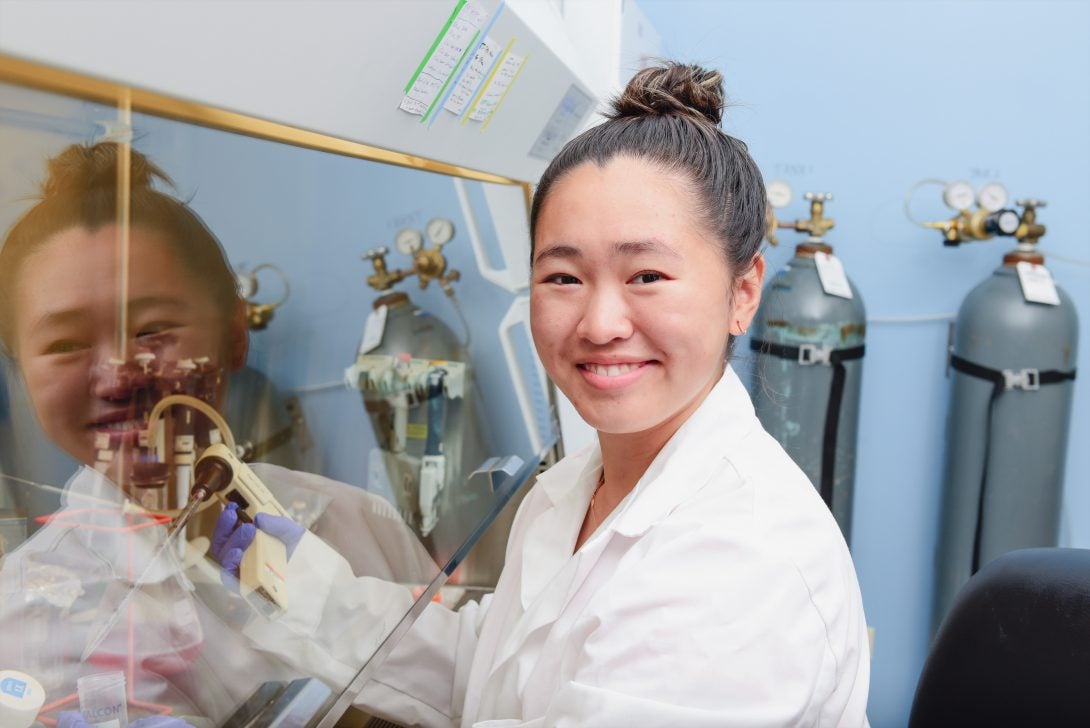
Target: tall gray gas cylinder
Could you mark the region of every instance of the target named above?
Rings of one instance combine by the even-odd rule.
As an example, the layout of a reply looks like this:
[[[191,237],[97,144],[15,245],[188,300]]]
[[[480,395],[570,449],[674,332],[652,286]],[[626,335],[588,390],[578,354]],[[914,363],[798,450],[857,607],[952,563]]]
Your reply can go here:
[[[416,306],[403,291],[385,294],[374,301],[374,309],[386,308],[380,343],[357,358],[356,375],[363,401],[374,430],[386,478],[405,520],[417,533],[439,566],[443,566],[493,507],[493,496],[482,481],[470,481],[467,476],[488,458],[475,383],[468,355],[457,336],[441,320]],[[462,389],[455,397],[440,392],[443,382],[432,376],[429,392],[417,390],[406,399],[397,389],[376,389],[365,384],[368,370],[373,375],[384,359],[400,360],[418,367],[421,363],[450,377],[460,372]],[[475,549],[461,566],[461,580],[466,583],[494,585],[502,564],[502,554],[487,554]],[[432,502],[423,497],[424,468],[429,456],[443,457],[443,483]],[[394,433],[400,429],[406,434],[400,443]],[[406,419],[400,427],[396,422],[399,416]],[[389,379],[389,371],[379,376]]]
[[[811,233],[811,238],[796,247],[796,255],[767,283],[752,327],[750,345],[755,358],[751,390],[756,413],[766,430],[774,437],[811,480],[831,510],[846,540],[850,542],[854,489],[856,447],[866,320],[864,304],[858,288],[843,276],[850,297],[828,293],[820,280],[815,255],[832,255],[832,248],[819,237],[832,226],[832,221],[821,218],[822,208],[814,204],[811,221],[799,221],[792,226]],[[807,195],[812,203],[823,202],[830,196]]]
[[[1007,551],[1057,545],[1065,463],[1077,354],[1078,315],[1070,297],[1057,287],[1058,305],[1026,301],[1016,267],[1019,263],[1044,264],[1031,245],[1024,244],[1004,257],[1004,263],[966,296],[958,313],[950,360],[951,398],[947,421],[943,511],[936,560],[937,583],[932,628],[938,627],[959,589],[976,570]]]

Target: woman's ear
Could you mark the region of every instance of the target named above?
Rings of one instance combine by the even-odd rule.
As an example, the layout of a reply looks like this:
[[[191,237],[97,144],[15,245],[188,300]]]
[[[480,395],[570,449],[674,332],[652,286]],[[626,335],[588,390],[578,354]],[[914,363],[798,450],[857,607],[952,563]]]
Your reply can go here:
[[[248,353],[248,347],[249,343],[245,301],[238,299],[236,306],[229,323],[228,332],[229,337],[228,346],[228,365],[230,371],[237,371],[245,365]]]
[[[759,251],[754,257],[750,268],[734,283],[733,302],[733,322],[730,333],[737,335],[743,335],[749,327],[757,311],[760,302],[765,270],[765,260]]]

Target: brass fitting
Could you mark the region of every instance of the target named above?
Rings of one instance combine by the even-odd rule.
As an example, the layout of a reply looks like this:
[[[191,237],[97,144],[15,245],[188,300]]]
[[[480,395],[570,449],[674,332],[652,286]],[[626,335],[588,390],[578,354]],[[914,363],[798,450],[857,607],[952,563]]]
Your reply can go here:
[[[266,329],[273,318],[275,310],[285,302],[290,295],[290,288],[287,277],[279,267],[270,263],[263,263],[250,270],[241,269],[237,274],[240,295],[245,299],[245,312],[247,325],[250,330],[258,331]],[[258,280],[258,273],[268,268],[278,274],[281,280],[283,291],[279,299],[269,302],[259,303],[256,298],[259,289]]]
[[[1040,238],[1046,234],[1047,227],[1036,222],[1036,210],[1048,206],[1045,201],[1031,198],[1018,200],[1017,204],[1024,208],[1020,223],[1015,233],[1016,239],[1021,243],[1036,245]]]
[[[276,305],[267,303],[261,304],[246,302],[246,316],[248,329],[258,331],[266,329],[273,316]]]
[[[447,262],[439,246],[432,248],[424,248],[417,252],[414,258],[414,270],[417,275],[420,289],[425,289],[432,280],[442,280],[443,275],[446,270]]]
[[[413,275],[417,276],[420,289],[426,289],[430,282],[434,280],[449,294],[451,283],[460,279],[460,273],[456,270],[447,271],[447,261],[441,251],[441,244],[435,247],[419,249],[413,258],[413,268],[404,270],[400,269],[390,271],[387,267],[385,257],[390,251],[384,246],[365,252],[361,258],[371,260],[375,273],[367,278],[367,283],[373,288],[379,291],[388,290],[401,281]]]
[[[375,273],[367,278],[367,283],[373,288],[379,291],[387,290],[413,273],[413,271],[397,270],[390,272],[387,267],[385,257],[389,251],[384,245],[366,252],[360,257],[371,260]]]
[[[810,201],[810,218],[797,220],[793,222],[777,221],[778,226],[787,229],[792,229],[809,234],[810,238],[815,241],[820,241],[826,233],[834,227],[836,222],[832,219],[824,217],[824,203],[833,199],[833,195],[829,193],[819,193],[807,192],[804,198]]]
[[[968,241],[983,241],[991,238],[994,234],[986,229],[986,220],[991,213],[983,209],[978,209],[973,211],[963,210],[951,219],[937,222],[925,222],[924,226],[942,231],[944,235],[944,242],[948,245],[955,245]]]
[[[963,241],[961,233],[962,225],[960,223],[963,215],[968,215],[964,212],[949,220],[930,222],[925,222],[922,224],[926,227],[942,231],[945,245],[957,245]]]
[[[765,210],[765,237],[771,246],[777,246],[779,241],[775,233],[780,223],[775,216],[775,211],[771,204],[767,204]]]

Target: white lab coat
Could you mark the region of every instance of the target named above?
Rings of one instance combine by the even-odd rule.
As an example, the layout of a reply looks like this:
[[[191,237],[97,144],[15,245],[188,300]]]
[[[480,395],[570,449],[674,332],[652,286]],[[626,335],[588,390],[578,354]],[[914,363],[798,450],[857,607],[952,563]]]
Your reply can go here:
[[[0,669],[21,669],[41,682],[49,703],[68,697],[68,701],[48,714],[79,706],[73,694],[78,677],[105,670],[124,669],[134,697],[172,710],[195,726],[219,725],[266,680],[284,681],[306,676],[294,655],[284,661],[260,650],[245,636],[245,625],[251,622],[266,641],[290,644],[297,635],[287,632],[293,622],[268,621],[250,610],[233,591],[221,586],[219,569],[191,550],[182,565],[173,549],[159,552],[167,529],[139,510],[126,506],[121,490],[98,472],[84,466],[66,484],[61,509],[26,542],[0,560]],[[364,491],[311,474],[259,463],[252,470],[286,503],[310,498],[326,508],[312,526],[337,546],[345,547],[344,556],[354,572],[384,579],[429,580],[440,571],[389,503]],[[413,602],[406,590],[386,585],[395,591],[396,602],[375,601],[387,622],[369,622],[381,637]],[[86,663],[80,655],[111,617],[137,577],[144,583]]]
[[[431,604],[360,694],[358,702],[374,713],[409,724],[487,728],[586,726],[866,726],[869,660],[864,613],[851,558],[835,522],[808,480],[760,425],[738,376],[729,368],[705,401],[667,444],[628,497],[574,555],[574,545],[602,463],[597,446],[568,457],[544,474],[521,506],[508,542],[506,565],[494,594],[455,613]],[[339,683],[375,648],[377,633],[393,627],[380,616],[389,608],[403,614],[406,597],[392,585],[368,579],[346,581],[346,565],[335,563],[317,539],[304,538],[290,565],[289,585],[306,592],[311,608],[288,615],[301,634],[342,636],[276,647]]]

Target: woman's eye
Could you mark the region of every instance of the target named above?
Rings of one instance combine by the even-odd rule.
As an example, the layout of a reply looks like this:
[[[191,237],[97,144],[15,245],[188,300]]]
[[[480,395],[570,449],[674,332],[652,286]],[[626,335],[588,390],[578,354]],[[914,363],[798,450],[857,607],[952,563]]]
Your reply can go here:
[[[177,324],[170,322],[158,322],[141,327],[137,332],[136,339],[152,337],[179,326]]]
[[[561,285],[569,285],[578,284],[579,280],[574,276],[567,274],[555,274],[546,278],[544,282],[551,283],[555,283]]]
[[[89,348],[86,343],[75,340],[59,340],[50,343],[46,348],[44,353],[49,354],[67,354],[83,350]]]
[[[663,279],[663,275],[661,273],[647,271],[636,274],[631,280],[636,283],[645,284],[656,282]]]

